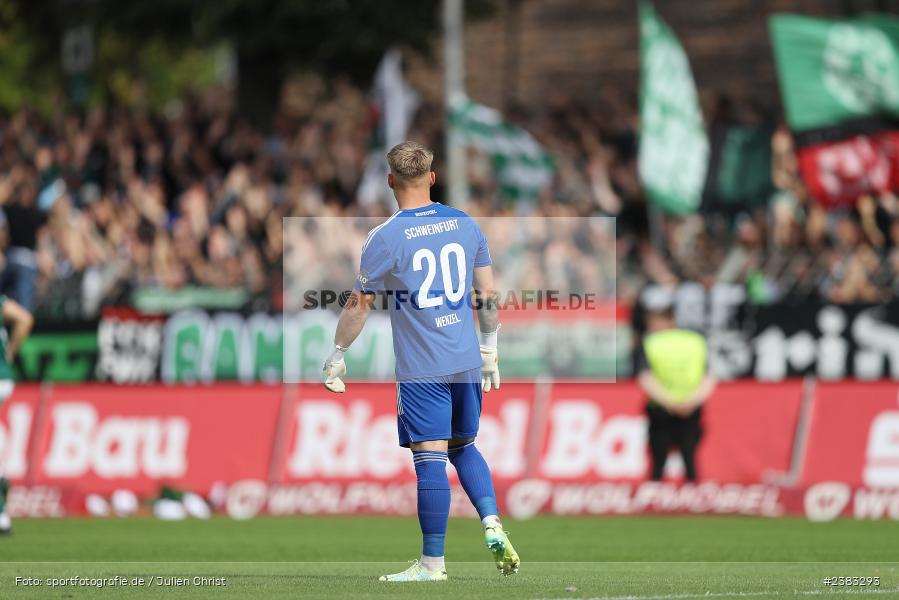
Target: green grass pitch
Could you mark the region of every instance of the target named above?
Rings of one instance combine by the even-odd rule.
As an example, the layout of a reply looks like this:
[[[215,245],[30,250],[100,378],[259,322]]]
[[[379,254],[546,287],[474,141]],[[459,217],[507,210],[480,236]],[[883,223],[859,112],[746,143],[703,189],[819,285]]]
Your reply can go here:
[[[218,518],[207,521],[161,522],[145,518],[111,519],[17,520],[14,536],[0,539],[0,598],[197,598],[270,600],[284,598],[591,598],[623,600],[684,600],[707,598],[806,598],[810,596],[899,598],[899,522],[845,521],[811,523],[799,519],[680,517],[563,518],[545,517],[505,524],[523,560],[521,574],[506,579],[497,574],[483,545],[478,521],[450,519],[447,545],[448,583],[390,584],[376,581],[379,574],[401,570],[420,550],[415,518],[340,517],[264,518],[241,522]],[[48,587],[47,579],[70,577],[144,579],[144,586],[95,587],[83,586]],[[880,586],[851,587],[824,586],[824,577],[880,577]],[[194,577],[224,578],[224,586],[194,585]],[[160,585],[157,576],[186,578],[187,586]],[[41,579],[40,587],[16,584],[16,577]]]

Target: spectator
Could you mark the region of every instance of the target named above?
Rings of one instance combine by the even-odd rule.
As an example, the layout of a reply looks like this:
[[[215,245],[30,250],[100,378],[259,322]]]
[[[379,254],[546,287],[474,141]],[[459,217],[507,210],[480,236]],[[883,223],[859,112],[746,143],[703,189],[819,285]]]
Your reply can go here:
[[[708,369],[706,343],[700,334],[675,328],[673,311],[670,306],[651,310],[647,316],[648,332],[640,346],[635,370],[638,374],[638,383],[647,397],[647,411],[649,419],[649,441],[652,459],[651,477],[655,482],[662,479],[668,454],[672,447],[677,447],[682,455],[686,479],[692,482],[697,480],[695,453],[702,435],[701,422],[702,407],[715,388],[716,382]]]
[[[37,206],[38,199],[37,174],[28,164],[18,164],[10,173],[4,183],[4,191],[8,190],[8,194],[0,198],[4,213],[7,230],[6,236],[9,244],[5,259],[5,265],[0,282],[0,292],[4,293],[28,310],[32,309],[34,303],[35,281],[37,274],[37,259],[36,250],[38,234],[47,221],[47,214]],[[60,190],[54,182],[43,193],[50,203]]]
[[[48,121],[24,109],[0,123],[0,204],[5,218],[6,253],[0,266],[0,286],[13,298],[41,314],[94,315],[105,302],[128,302],[136,291],[156,287],[174,293],[190,287],[241,288],[259,309],[280,307],[282,217],[362,216],[379,218],[392,212],[388,207],[358,205],[354,194],[363,170],[371,134],[365,94],[347,85],[337,85],[332,96],[298,104],[297,112],[277,114],[273,131],[266,136],[241,121],[227,107],[227,95],[216,89],[169,104],[163,112],[97,108],[84,115]],[[899,202],[891,193],[860,200],[858,214],[833,217],[811,202],[798,174],[792,138],[784,126],[774,132],[772,179],[779,191],[765,208],[737,215],[696,214],[687,219],[653,218],[653,243],[649,244],[647,209],[636,172],[637,100],[612,91],[590,106],[579,105],[560,95],[549,98],[545,111],[513,110],[508,115],[531,131],[554,157],[557,167],[553,185],[534,202],[499,205],[489,157],[475,152],[469,154],[470,214],[486,216],[618,217],[617,240],[604,233],[593,239],[545,239],[522,254],[509,227],[496,225],[502,244],[524,264],[575,261],[551,282],[537,281],[533,271],[513,264],[504,275],[510,285],[597,286],[617,290],[618,299],[628,303],[646,283],[700,280],[704,284],[749,282],[754,302],[769,302],[791,296],[817,295],[831,302],[879,302],[896,294],[897,269],[895,224],[899,218]],[[424,102],[408,136],[435,147],[441,146],[441,107]],[[599,261],[602,276],[590,268]]]

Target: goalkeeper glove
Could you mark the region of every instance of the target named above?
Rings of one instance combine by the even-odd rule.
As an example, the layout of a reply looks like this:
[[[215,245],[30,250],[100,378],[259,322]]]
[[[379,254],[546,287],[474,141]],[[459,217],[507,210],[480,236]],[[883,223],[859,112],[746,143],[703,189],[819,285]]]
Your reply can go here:
[[[344,393],[346,388],[344,383],[341,378],[346,372],[346,366],[344,360],[344,354],[348,349],[336,345],[334,351],[330,357],[325,361],[323,369],[323,382],[325,387],[330,391],[336,393]]]
[[[482,360],[482,366],[481,370],[482,380],[482,388],[483,392],[489,392],[492,388],[500,389],[500,375],[498,365],[497,339],[499,326],[497,330],[491,333],[482,333],[480,347],[480,352]]]

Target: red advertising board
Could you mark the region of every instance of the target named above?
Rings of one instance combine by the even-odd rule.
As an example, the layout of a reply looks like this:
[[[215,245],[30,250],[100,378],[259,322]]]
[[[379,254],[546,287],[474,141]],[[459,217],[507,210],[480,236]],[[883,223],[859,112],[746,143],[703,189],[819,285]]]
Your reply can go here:
[[[720,384],[705,408],[704,421],[704,437],[698,454],[698,469],[702,478],[714,481],[750,484],[761,482],[774,473],[785,473],[789,470],[803,391],[802,381],[797,380],[776,383],[766,383],[741,381]]]
[[[0,466],[4,475],[15,482],[23,482],[28,474],[28,468],[32,451],[32,433],[37,419],[40,394],[40,387],[35,384],[16,385],[13,395],[0,405]]]
[[[899,384],[892,382],[835,382],[816,385],[809,424],[807,444],[801,477],[802,504],[798,511],[815,520],[828,520],[841,516],[863,519],[899,519]]]
[[[838,383],[819,383],[816,388],[811,417],[806,458],[802,474],[802,483],[809,484],[828,481],[839,481],[850,485],[874,488],[899,488],[899,383],[879,382],[842,382]]]
[[[596,385],[577,383],[554,384],[547,409],[536,477],[512,484],[506,492],[503,506],[515,516],[526,517],[545,510],[559,514],[626,514],[645,512],[743,513],[775,516],[784,512],[779,490],[761,483],[765,474],[788,471],[801,396],[801,383],[766,384],[728,383],[720,385],[704,410],[703,426],[706,433],[699,450],[698,467],[702,482],[697,485],[679,483],[681,461],[673,454],[666,469],[667,483],[646,482],[649,466],[644,396],[637,385],[630,382],[611,385]]]
[[[279,387],[228,385],[168,387],[164,386],[117,386],[97,385],[55,386],[46,402],[43,426],[36,436],[37,462],[31,466],[35,483],[76,489],[85,492],[108,493],[120,488],[130,489],[141,495],[155,494],[163,484],[206,493],[214,482],[266,477],[282,391]]]
[[[819,383],[804,419],[801,414],[803,386],[799,380],[773,384],[743,381],[720,384],[704,410],[698,484],[682,484],[677,460],[672,460],[664,483],[647,482],[648,458],[643,395],[633,381],[610,384],[509,382],[485,396],[478,445],[492,469],[502,511],[522,518],[546,511],[558,514],[629,514],[643,512],[730,513],[774,516],[790,512],[824,520],[842,515],[860,518],[899,518],[899,385],[892,383]],[[152,498],[164,484],[205,494],[218,481],[227,487],[225,507],[233,517],[249,517],[262,512],[277,514],[375,513],[414,514],[416,481],[408,451],[397,446],[395,386],[381,383],[351,383],[345,395],[332,395],[316,385],[282,386],[215,385],[211,386],[21,386],[0,409],[0,457],[15,486],[9,509],[19,515],[57,515],[84,510],[83,495],[127,489]],[[792,489],[772,485],[770,475],[790,470],[798,432],[806,436],[800,481]],[[451,467],[454,515],[473,513]]]
[[[645,398],[637,385],[629,382],[610,385],[573,383],[553,385],[538,475],[549,479],[572,480],[641,480],[647,477],[649,469],[646,434]],[[785,471],[789,468],[793,436],[798,416],[801,394],[801,382],[771,384],[738,382],[721,384],[704,409],[704,438],[699,450],[698,468],[704,480],[734,483],[758,483],[768,471]],[[671,474],[676,476],[678,471],[676,457]]]
[[[395,386],[390,384],[351,384],[346,394],[338,396],[328,392],[318,385],[303,384],[292,388],[296,393],[280,426],[271,481],[243,481],[232,487],[228,497],[229,510],[240,515],[251,515],[263,510],[274,514],[367,512],[399,514],[414,514],[416,504],[415,474],[409,451],[398,446]],[[530,423],[535,388],[534,384],[510,382],[485,397],[480,427],[479,448],[490,464],[498,487],[525,474]],[[457,491],[454,495],[453,514],[465,514],[474,511],[465,499],[454,473],[450,468],[451,481]]]
[[[364,480],[414,481],[414,470],[408,451],[398,445],[395,386],[388,384],[360,384],[348,386],[347,394],[337,395],[328,392],[318,385],[298,385],[298,392],[289,412],[289,419],[285,426],[287,434],[277,478],[278,482]],[[534,395],[534,384],[511,382],[486,395],[483,404],[478,446],[491,464],[498,479],[521,478],[524,474],[528,430]]]

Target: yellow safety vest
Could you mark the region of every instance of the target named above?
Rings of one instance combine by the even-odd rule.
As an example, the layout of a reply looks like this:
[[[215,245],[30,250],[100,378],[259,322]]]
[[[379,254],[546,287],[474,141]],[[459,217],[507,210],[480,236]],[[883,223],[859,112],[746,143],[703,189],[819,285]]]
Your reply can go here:
[[[705,375],[707,358],[707,346],[704,337],[696,332],[679,329],[670,329],[649,334],[644,338],[643,345],[649,367],[654,376],[676,401],[684,401],[699,387]]]

